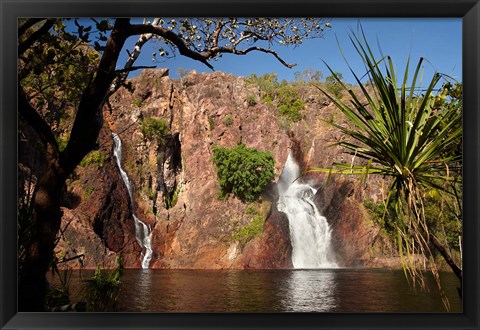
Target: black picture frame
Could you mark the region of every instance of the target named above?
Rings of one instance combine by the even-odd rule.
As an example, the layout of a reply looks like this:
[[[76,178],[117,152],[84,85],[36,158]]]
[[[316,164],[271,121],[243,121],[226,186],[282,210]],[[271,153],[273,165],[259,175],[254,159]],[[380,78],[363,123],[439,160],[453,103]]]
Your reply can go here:
[[[271,1],[265,0],[201,0],[85,1],[45,0],[35,1],[13,0],[0,0],[1,30],[0,148],[1,152],[0,171],[0,323],[1,329],[104,329],[108,328],[129,329],[234,329],[253,328],[300,329],[324,328],[335,329],[355,328],[359,329],[390,328],[479,329],[479,242],[480,233],[479,216],[479,145],[480,76],[479,72],[480,52],[480,0],[296,0]],[[262,314],[204,313],[200,314],[184,313],[155,314],[151,313],[17,313],[16,302],[16,162],[17,158],[16,137],[17,122],[16,101],[16,50],[17,44],[16,25],[17,17],[58,17],[62,16],[88,17],[143,16],[226,16],[293,17],[312,16],[335,17],[458,17],[463,19],[464,140],[464,302],[463,314],[453,314],[325,313],[314,314],[300,313]]]

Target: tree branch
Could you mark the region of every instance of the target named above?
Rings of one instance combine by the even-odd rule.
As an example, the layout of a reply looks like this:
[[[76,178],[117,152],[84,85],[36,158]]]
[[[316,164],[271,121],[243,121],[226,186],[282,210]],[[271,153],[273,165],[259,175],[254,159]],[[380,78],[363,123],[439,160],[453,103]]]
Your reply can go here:
[[[193,51],[187,47],[181,38],[177,34],[173,32],[158,26],[148,25],[140,25],[131,25],[128,32],[129,36],[142,34],[149,33],[159,36],[173,43],[178,49],[180,54],[182,55],[201,62],[214,71],[213,67],[208,61],[211,57],[206,56],[207,53],[200,54],[200,53]]]
[[[429,241],[435,246],[437,250],[444,258],[447,263],[455,274],[460,280],[461,282],[462,278],[462,271],[455,263],[450,255],[446,249],[438,240],[434,235],[430,233],[428,236]]]
[[[256,46],[251,47],[244,50],[240,50],[231,48],[223,47],[217,47],[210,50],[205,53],[209,54],[206,56],[212,57],[220,53],[229,53],[237,55],[245,55],[253,51],[258,51],[270,54],[277,58],[278,61],[286,67],[288,68],[292,68],[296,66],[298,64],[292,63],[294,64],[290,64],[286,62],[274,51],[273,50],[260,47]]]
[[[156,68],[156,66],[131,66],[131,67],[118,70],[116,70],[116,72],[121,74],[122,73],[126,73],[137,70],[142,69]]]
[[[23,25],[18,28],[18,36],[19,38],[31,27],[37,23],[43,21],[41,20],[46,20],[46,18],[29,18]]]
[[[109,95],[108,94],[109,89],[116,75],[115,70],[116,65],[120,52],[124,45],[126,39],[129,35],[128,32],[130,24],[128,18],[118,18],[108,39],[93,81],[86,89],[82,95],[73,126],[71,132],[69,141],[65,149],[62,153],[62,167],[68,175],[70,174],[88,152],[94,149],[100,130],[103,125],[102,108]]]
[[[58,145],[52,131],[51,131],[50,127],[31,105],[28,101],[22,86],[18,83],[18,110],[19,112],[27,122],[35,131],[39,135],[43,142],[49,144],[58,152]]]
[[[133,50],[131,53],[127,50],[129,57],[126,62],[123,70],[116,70],[121,74],[116,77],[109,89],[107,97],[111,95],[123,85],[128,76],[128,72],[145,67],[137,67],[133,70],[132,67],[134,63],[140,54],[142,46],[153,37],[153,34],[149,33],[147,34],[142,34],[137,41]],[[151,26],[158,26],[159,22],[160,22],[160,18],[155,18]]]
[[[55,21],[54,19],[47,19],[43,26],[36,31],[29,37],[23,42],[19,44],[18,49],[18,56],[22,55],[26,50],[32,46],[35,41],[36,41],[46,33],[48,32],[50,28],[54,25]]]

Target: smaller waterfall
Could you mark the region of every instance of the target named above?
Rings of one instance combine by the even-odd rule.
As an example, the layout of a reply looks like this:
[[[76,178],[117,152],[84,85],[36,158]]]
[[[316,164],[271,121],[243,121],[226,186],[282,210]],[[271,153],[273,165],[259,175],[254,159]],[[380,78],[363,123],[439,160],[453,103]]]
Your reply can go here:
[[[285,213],[288,217],[290,233],[292,245],[292,261],[294,268],[334,268],[338,267],[335,261],[334,256],[331,250],[331,231],[326,218],[321,215],[313,201],[316,190],[308,184],[304,183],[299,183],[297,179],[300,174],[299,167],[294,160],[290,152],[286,162],[278,184],[279,192],[279,199],[277,204],[278,210]]]
[[[151,228],[137,218],[135,214],[133,196],[132,186],[128,177],[126,173],[123,169],[121,165],[122,153],[122,146],[120,137],[116,134],[112,132],[113,139],[114,143],[114,153],[121,176],[127,188],[129,195],[132,207],[132,213],[134,220],[135,226],[135,230],[136,238],[138,242],[142,249],[141,255],[143,256],[141,264],[144,269],[148,268],[151,260],[152,254],[151,238],[152,234]]]

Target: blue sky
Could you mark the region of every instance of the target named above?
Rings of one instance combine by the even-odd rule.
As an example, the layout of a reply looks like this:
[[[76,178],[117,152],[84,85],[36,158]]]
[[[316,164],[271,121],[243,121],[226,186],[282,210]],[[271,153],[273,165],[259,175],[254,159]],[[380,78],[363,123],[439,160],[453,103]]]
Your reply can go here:
[[[307,40],[298,48],[278,46],[274,48],[288,63],[297,63],[296,67],[289,69],[285,67],[272,56],[264,53],[251,53],[245,56],[238,56],[227,54],[217,61],[211,62],[214,66],[216,71],[222,71],[241,76],[247,76],[253,73],[259,74],[276,72],[280,79],[293,80],[295,71],[302,71],[308,68],[320,70],[324,73],[324,77],[328,75],[328,70],[322,60],[326,62],[334,70],[342,73],[347,82],[353,83],[353,78],[340,53],[337,42],[337,38],[347,59],[357,73],[363,74],[365,71],[348,37],[351,28],[355,30],[360,22],[372,47],[378,52],[377,38],[381,47],[383,54],[392,56],[397,70],[402,74],[409,54],[413,67],[422,55],[429,61],[425,63],[425,77],[429,77],[435,71],[447,74],[459,81],[462,81],[462,22],[460,18],[408,18],[404,19],[396,18],[339,18],[330,20],[332,27],[323,39]],[[152,63],[151,55],[155,50],[155,43],[150,42],[145,45],[141,55],[135,65],[155,65],[169,68],[171,78],[178,78],[177,69],[195,70],[199,72],[212,72],[209,68],[200,63],[179,55],[175,58],[166,60],[160,63]],[[137,37],[128,39],[126,45],[130,50]],[[118,64],[123,64],[127,54],[124,50]],[[140,72],[130,74],[131,78]]]

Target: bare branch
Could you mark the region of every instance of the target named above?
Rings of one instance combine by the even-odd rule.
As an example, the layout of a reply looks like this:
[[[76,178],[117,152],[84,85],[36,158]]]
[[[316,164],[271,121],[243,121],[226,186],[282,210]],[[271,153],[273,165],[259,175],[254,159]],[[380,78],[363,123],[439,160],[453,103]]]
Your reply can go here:
[[[207,57],[203,54],[193,51],[187,47],[182,39],[175,33],[158,26],[148,25],[131,25],[128,34],[131,35],[135,35],[149,33],[157,35],[173,43],[177,48],[180,54],[182,55],[201,62],[211,69],[214,70],[213,66],[206,61],[211,57]]]
[[[141,69],[156,68],[156,66],[131,66],[131,67],[118,70],[116,70],[116,72],[122,74],[122,73],[126,73],[137,70]]]
[[[116,77],[109,89],[107,96],[108,97],[111,95],[123,85],[128,76],[128,73],[134,70],[142,68],[143,67],[138,67],[135,69],[131,69],[134,63],[140,54],[142,46],[153,37],[153,34],[150,33],[146,34],[141,34],[132,52],[127,51],[129,57],[126,62],[123,70],[116,70],[121,74]],[[151,25],[158,26],[160,19],[156,18]]]
[[[258,51],[266,53],[271,54],[276,57],[278,61],[286,67],[288,68],[292,68],[296,66],[298,64],[292,63],[294,64],[290,64],[284,61],[274,50],[270,49],[268,49],[256,46],[251,47],[244,50],[239,50],[231,48],[223,47],[218,47],[207,52],[209,57],[213,57],[221,53],[229,53],[237,55],[246,55],[251,52],[254,51]]]

